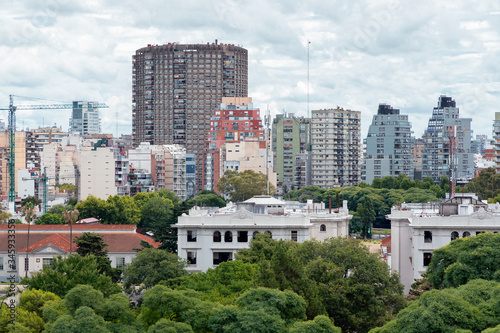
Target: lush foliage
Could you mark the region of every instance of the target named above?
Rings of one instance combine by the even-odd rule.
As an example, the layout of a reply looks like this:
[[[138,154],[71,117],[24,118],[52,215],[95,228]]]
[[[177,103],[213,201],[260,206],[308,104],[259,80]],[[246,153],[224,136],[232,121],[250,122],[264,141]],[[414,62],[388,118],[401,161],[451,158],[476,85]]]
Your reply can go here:
[[[329,239],[323,242],[310,241],[302,243],[279,241],[274,240],[265,235],[259,235],[252,242],[249,249],[241,250],[238,254],[238,259],[258,265],[256,280],[257,285],[282,290],[290,289],[303,297],[307,303],[306,309],[308,318],[313,318],[318,315],[327,314],[344,330],[349,331],[366,332],[371,328],[381,325],[390,320],[392,315],[404,306],[403,288],[397,276],[388,271],[387,265],[356,241],[345,239]]]
[[[62,218],[61,215],[54,214],[50,213],[44,213],[40,218],[35,221],[36,224],[41,225],[48,225],[59,224],[63,224]]]
[[[432,290],[425,293],[417,300],[413,302],[398,314],[396,319],[382,327],[371,330],[370,333],[386,333],[401,332],[410,333],[433,332],[453,333],[462,330],[469,330],[468,332],[477,332],[500,325],[500,283],[494,281],[474,280],[456,289],[452,288],[441,290]]]
[[[441,288],[456,287],[466,283],[471,280],[476,279],[496,280],[500,282],[500,234],[486,233],[482,233],[474,237],[469,237],[457,239],[451,242],[447,245],[434,251],[427,273],[429,280],[435,288]]]
[[[123,283],[126,288],[133,286],[143,285],[147,288],[151,288],[161,281],[165,281],[169,279],[175,278],[188,274],[184,269],[187,265],[185,261],[181,259],[175,254],[160,249],[152,248],[147,248],[138,252],[136,258],[133,259],[131,264],[126,264],[124,271]]]
[[[211,207],[224,207],[226,206],[226,202],[223,198],[219,196],[213,191],[203,190],[195,197],[191,199],[187,200],[187,206],[190,208],[194,206]]]
[[[43,269],[30,278],[23,279],[22,283],[31,289],[37,289],[54,293],[60,297],[64,297],[70,289],[80,284],[87,284],[100,291],[105,295],[109,295],[120,291],[119,286],[112,282],[111,277],[101,274],[99,270],[99,265],[97,260],[94,256],[90,255],[83,257],[76,255],[72,255],[67,258],[56,257],[50,266],[48,265],[44,266]]]
[[[217,188],[222,195],[229,197],[233,201],[244,201],[257,195],[263,195],[267,194],[267,186],[268,184],[266,175],[249,170],[241,172],[230,170],[226,170],[223,177],[219,181],[217,184]],[[270,190],[270,195],[273,195],[276,191],[275,187],[271,184],[269,184]]]
[[[478,176],[471,180],[465,187],[464,192],[472,193],[476,193],[480,200],[490,199],[491,202],[496,202],[500,201],[500,174],[497,174],[494,168],[490,167],[490,168],[481,171]]]

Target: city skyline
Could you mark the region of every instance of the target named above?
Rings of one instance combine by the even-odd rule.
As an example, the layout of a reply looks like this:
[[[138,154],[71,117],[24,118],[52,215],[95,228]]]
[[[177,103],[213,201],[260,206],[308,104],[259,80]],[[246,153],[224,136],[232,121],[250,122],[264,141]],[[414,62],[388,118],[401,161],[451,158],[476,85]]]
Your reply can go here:
[[[259,1],[249,4],[230,1],[177,3],[153,1],[138,3],[125,1],[118,4],[92,2],[78,5],[64,0],[55,0],[47,3],[31,3],[27,1],[11,1],[0,10],[4,23],[0,39],[4,56],[1,61],[0,106],[8,106],[9,94],[44,98],[51,101],[96,100],[108,104],[111,108],[102,111],[103,133],[128,134],[132,132],[131,81],[132,56],[136,50],[149,44],[221,42],[243,46],[249,51],[249,74],[248,95],[253,97],[255,106],[264,111],[268,106],[273,116],[284,111],[307,117],[307,104],[310,110],[340,107],[361,111],[362,137],[366,137],[369,125],[379,103],[387,103],[408,115],[416,136],[421,138],[439,95],[454,97],[462,117],[471,118],[474,135],[485,134],[491,137],[494,114],[500,101],[500,73],[497,59],[500,52],[499,22],[500,4],[489,0],[478,4],[471,1],[433,3],[429,1],[407,4],[382,1],[356,1],[351,3],[311,1],[306,4]],[[71,110],[18,112],[17,128],[57,124],[67,130]],[[309,99],[307,95],[307,51],[309,45],[310,74]],[[15,103],[41,104],[16,98]],[[0,115],[6,123],[6,112]]]

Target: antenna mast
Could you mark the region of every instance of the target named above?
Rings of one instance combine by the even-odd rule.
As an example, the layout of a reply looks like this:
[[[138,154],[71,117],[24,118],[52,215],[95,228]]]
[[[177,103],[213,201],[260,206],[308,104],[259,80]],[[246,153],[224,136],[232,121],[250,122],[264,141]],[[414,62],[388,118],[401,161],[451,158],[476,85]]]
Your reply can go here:
[[[269,155],[270,135],[270,111],[268,105],[267,108],[265,118],[265,124],[267,132],[266,147],[266,179],[267,191],[267,195],[270,195],[269,176]]]

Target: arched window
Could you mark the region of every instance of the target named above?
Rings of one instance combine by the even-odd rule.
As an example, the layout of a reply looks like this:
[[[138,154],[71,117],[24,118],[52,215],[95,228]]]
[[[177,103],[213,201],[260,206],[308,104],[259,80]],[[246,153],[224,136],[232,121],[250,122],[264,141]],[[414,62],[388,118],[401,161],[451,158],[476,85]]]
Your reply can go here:
[[[266,231],[265,234],[267,234],[271,237],[269,238],[272,238],[272,233],[270,231]]]
[[[326,232],[326,225],[322,224],[320,227],[320,231],[325,232]]]
[[[452,241],[459,238],[459,233],[457,231],[453,231],[451,234],[451,239]]]
[[[221,242],[221,233],[219,231],[215,231],[213,234],[213,242]]]
[[[232,232],[230,231],[226,231],[224,237],[224,241],[227,242],[232,242]]]
[[[463,238],[468,237],[470,236],[470,232],[466,231],[463,233]]]
[[[259,233],[259,231],[254,231],[253,234],[253,238],[255,238]]]

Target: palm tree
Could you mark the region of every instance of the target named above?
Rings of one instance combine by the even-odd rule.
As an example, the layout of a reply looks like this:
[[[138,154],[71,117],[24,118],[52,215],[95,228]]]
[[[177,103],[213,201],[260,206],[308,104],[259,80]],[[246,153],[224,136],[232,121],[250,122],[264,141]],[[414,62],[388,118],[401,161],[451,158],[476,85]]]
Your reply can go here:
[[[73,241],[72,234],[72,224],[77,221],[79,215],[79,211],[76,209],[72,209],[74,210],[67,210],[63,212],[63,218],[64,222],[68,223],[70,227],[70,254],[69,252],[70,256],[72,252],[72,245]]]
[[[29,259],[29,244],[30,228],[31,222],[35,219],[36,215],[36,209],[35,205],[31,202],[27,202],[22,208],[21,210],[22,212],[22,216],[24,216],[26,221],[28,224],[27,246],[26,253],[26,263]],[[25,276],[26,278],[28,273],[28,269],[27,268],[25,272]]]

